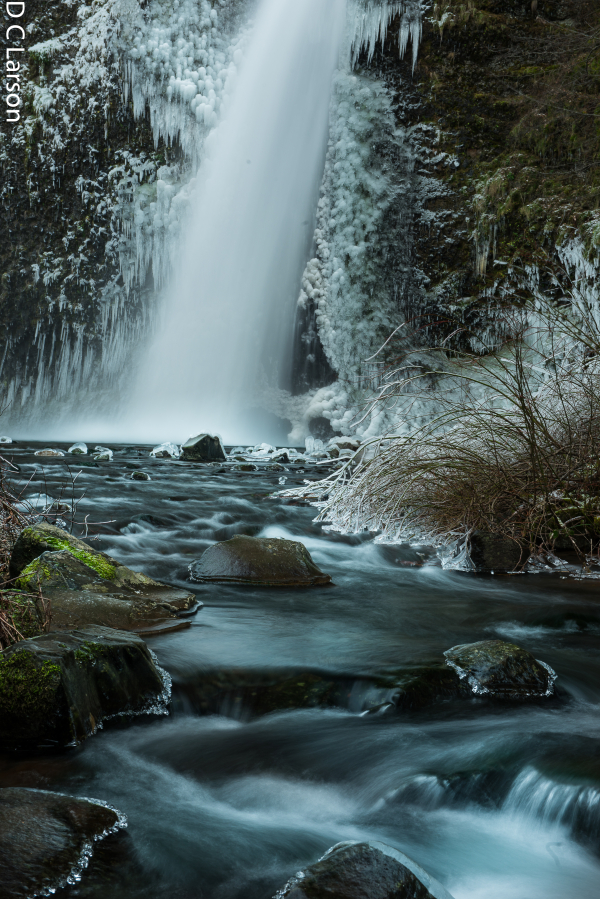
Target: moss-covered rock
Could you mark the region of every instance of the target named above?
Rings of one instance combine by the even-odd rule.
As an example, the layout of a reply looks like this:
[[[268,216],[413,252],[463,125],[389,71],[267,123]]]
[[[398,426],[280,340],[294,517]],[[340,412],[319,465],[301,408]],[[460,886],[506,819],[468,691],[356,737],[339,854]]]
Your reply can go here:
[[[137,590],[98,575],[96,571],[67,550],[44,552],[23,570],[16,583],[22,590],[32,592],[40,591],[45,600],[49,600],[51,613],[49,630],[53,631],[97,625],[145,633],[186,628],[190,622],[177,617],[182,605],[181,592],[161,585],[137,585]],[[171,590],[174,596],[174,604],[168,601]]]
[[[16,542],[11,555],[10,566],[11,577],[18,578],[20,589],[26,589],[35,586],[40,579],[49,581],[43,574],[43,565],[31,565],[42,553],[68,552],[85,566],[92,569],[96,577],[106,582],[104,592],[98,584],[94,592],[120,593],[132,597],[146,598],[151,602],[167,604],[176,610],[187,611],[194,604],[195,598],[192,594],[163,584],[142,573],[131,570],[106,554],[95,550],[83,541],[55,526],[43,521],[33,526],[24,528]],[[90,582],[89,573],[70,565],[71,572],[84,579],[83,584]],[[65,565],[70,564],[66,557],[61,557]]]
[[[533,697],[547,697],[553,693],[556,675],[550,667],[534,658],[532,654],[516,645],[498,640],[493,640],[455,646],[444,653],[447,662],[470,687],[474,695],[489,695],[494,697],[512,699],[525,699]]]
[[[446,889],[408,857],[388,845],[374,841],[340,843],[334,846],[316,863],[294,876],[278,895],[282,899],[453,899]]]
[[[0,653],[0,746],[5,749],[48,747],[74,745],[93,734],[105,719],[118,714],[136,714],[163,709],[168,697],[165,676],[155,664],[146,645],[138,636],[104,627],[90,627],[76,631],[48,634],[16,644]]]
[[[20,788],[0,788],[0,880],[2,896],[6,899],[26,899],[31,896],[49,895],[65,884],[72,873],[78,877],[87,864],[92,843],[109,835],[125,825],[125,817],[102,803],[46,791]]]
[[[208,548],[200,560],[189,567],[193,580],[278,587],[278,586],[295,587],[327,585],[331,583],[331,577],[320,570],[313,561],[307,549],[299,542],[276,538],[260,538],[238,535],[229,540],[215,544]]]

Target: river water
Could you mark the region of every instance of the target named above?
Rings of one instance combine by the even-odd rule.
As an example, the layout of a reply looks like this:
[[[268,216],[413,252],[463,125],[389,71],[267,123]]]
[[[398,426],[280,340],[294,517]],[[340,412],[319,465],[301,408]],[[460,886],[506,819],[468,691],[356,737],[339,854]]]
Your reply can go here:
[[[79,521],[89,516],[95,546],[158,579],[193,590],[204,604],[187,630],[147,640],[175,684],[170,716],[109,724],[81,747],[57,754],[0,756],[0,784],[45,788],[105,800],[127,814],[127,831],[100,844],[83,881],[56,895],[128,899],[268,899],[296,872],[341,839],[378,839],[404,851],[444,884],[457,899],[597,899],[600,888],[600,587],[597,582],[538,575],[487,577],[447,571],[431,560],[422,565],[415,549],[378,547],[369,535],[346,537],[327,533],[313,521],[315,509],[273,496],[283,475],[288,488],[316,475],[315,471],[241,472],[148,457],[149,447],[115,447],[114,461],[83,469],[75,484]],[[400,715],[363,714],[377,698],[368,679],[415,664],[439,661],[443,651],[456,644],[498,637],[516,642],[556,669],[559,691],[553,699],[523,706],[473,700]],[[336,586],[296,591],[190,584],[187,567],[212,543],[238,533],[288,537],[302,541]],[[258,716],[240,699],[202,709],[197,686],[214,676],[232,683],[288,676],[291,670],[344,677],[343,707],[289,709]],[[68,481],[64,462],[33,457],[34,445],[9,448],[25,479],[35,472],[37,480],[25,490],[57,496]],[[130,480],[136,465],[151,474],[151,481]]]

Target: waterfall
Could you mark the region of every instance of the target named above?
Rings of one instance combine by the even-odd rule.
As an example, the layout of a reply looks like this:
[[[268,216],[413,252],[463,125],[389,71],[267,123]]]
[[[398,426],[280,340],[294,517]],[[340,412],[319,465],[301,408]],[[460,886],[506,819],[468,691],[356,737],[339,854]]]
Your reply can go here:
[[[227,442],[252,438],[252,418],[261,379],[272,378],[289,366],[295,304],[302,270],[310,251],[316,206],[327,141],[331,87],[346,22],[344,0],[263,0],[255,18],[253,38],[222,121],[206,140],[205,157],[195,178],[193,213],[184,230],[179,266],[166,292],[156,334],[144,354],[127,419],[128,437],[143,441],[168,436],[179,439],[202,430],[219,431]]]

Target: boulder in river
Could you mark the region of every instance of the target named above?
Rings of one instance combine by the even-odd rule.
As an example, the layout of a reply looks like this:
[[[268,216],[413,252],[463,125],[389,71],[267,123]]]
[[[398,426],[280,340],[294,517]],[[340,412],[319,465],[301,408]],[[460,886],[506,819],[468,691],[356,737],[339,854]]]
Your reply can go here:
[[[76,631],[47,634],[17,643],[0,653],[0,746],[4,749],[28,749],[74,745],[95,733],[103,721],[116,715],[154,713],[164,714],[170,697],[170,678],[156,663],[144,641],[134,634],[103,627],[90,627]]]
[[[447,664],[454,669],[462,680],[466,681],[475,695],[488,695],[499,698],[518,699],[550,696],[554,691],[555,673],[546,663],[536,660],[532,654],[516,645],[499,640],[491,640],[455,646],[444,653]]]
[[[133,571],[109,556],[94,549],[69,533],[46,522],[40,522],[34,526],[25,528],[21,533],[13,549],[10,564],[10,576],[17,579],[17,586],[24,592],[35,593],[40,588],[44,597],[50,600],[52,608],[51,630],[66,629],[94,624],[147,633],[188,627],[190,623],[177,618],[180,612],[189,611],[196,601],[192,593],[157,582],[144,574]]]
[[[217,543],[207,549],[201,559],[190,566],[192,580],[279,587],[303,587],[331,584],[331,577],[320,570],[313,561],[307,549],[300,542],[277,538],[263,538],[238,535],[229,540]]]
[[[25,899],[29,897],[53,894],[59,888],[79,879],[92,853],[91,844],[126,826],[126,819],[122,814],[99,801],[79,798],[42,790],[9,787],[0,789],[0,890],[3,899]]]
[[[164,599],[184,610],[189,609],[194,599],[189,593],[170,587],[154,580],[145,574],[131,570],[107,554],[94,549],[83,541],[64,530],[42,520],[34,526],[24,528],[16,542],[11,555],[10,564],[10,574],[13,579],[22,574],[27,566],[43,553],[47,551],[67,551],[96,572],[98,576],[120,587],[129,587],[140,595],[144,588],[160,589],[165,591]]]
[[[192,596],[176,589],[160,585],[156,587],[145,586],[135,589],[100,575],[88,565],[66,550],[55,552],[45,552],[26,567],[16,581],[17,588],[32,595],[40,590],[43,598],[50,602],[50,621],[47,629],[51,631],[98,625],[147,634],[189,628],[190,622],[179,618],[178,614],[182,607],[189,606],[193,600]],[[174,603],[168,602],[171,593]]]
[[[453,899],[444,887],[407,856],[390,846],[376,841],[363,842],[346,842],[335,845],[316,863],[295,875],[282,890],[277,893],[277,899]]]
[[[183,445],[181,451],[181,457],[184,461],[203,462],[226,461],[226,454],[220,437],[204,433],[197,436],[189,438]]]

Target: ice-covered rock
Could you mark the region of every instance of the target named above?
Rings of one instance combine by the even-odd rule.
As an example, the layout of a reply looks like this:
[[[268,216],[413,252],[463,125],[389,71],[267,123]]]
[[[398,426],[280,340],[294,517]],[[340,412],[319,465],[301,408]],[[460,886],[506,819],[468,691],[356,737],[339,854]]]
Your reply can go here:
[[[444,653],[447,663],[471,689],[474,694],[510,699],[523,699],[533,697],[547,697],[553,693],[556,674],[546,663],[536,660],[531,653],[516,645],[499,640],[490,640],[452,647]]]
[[[127,826],[125,816],[100,801],[73,797],[49,791],[19,787],[0,788],[0,881],[5,899],[26,899],[33,896],[48,896],[79,880],[92,854],[92,844]]]
[[[69,447],[67,452],[71,454],[87,454],[88,450],[87,445],[83,442],[78,442]]]
[[[106,447],[100,446],[96,446],[94,450],[93,457],[96,461],[112,461],[113,457],[113,451]]]
[[[182,449],[179,445],[169,442],[165,442],[153,448],[150,453],[150,456],[157,458],[171,458],[178,459],[181,455]]]
[[[51,448],[45,448],[34,452],[34,455],[42,457],[60,457],[64,456],[64,452],[60,450]]]
[[[376,841],[363,842],[346,842],[336,844],[317,862],[294,876],[276,895],[276,899],[368,899],[449,899],[453,899],[446,889],[410,858],[392,847]]]

